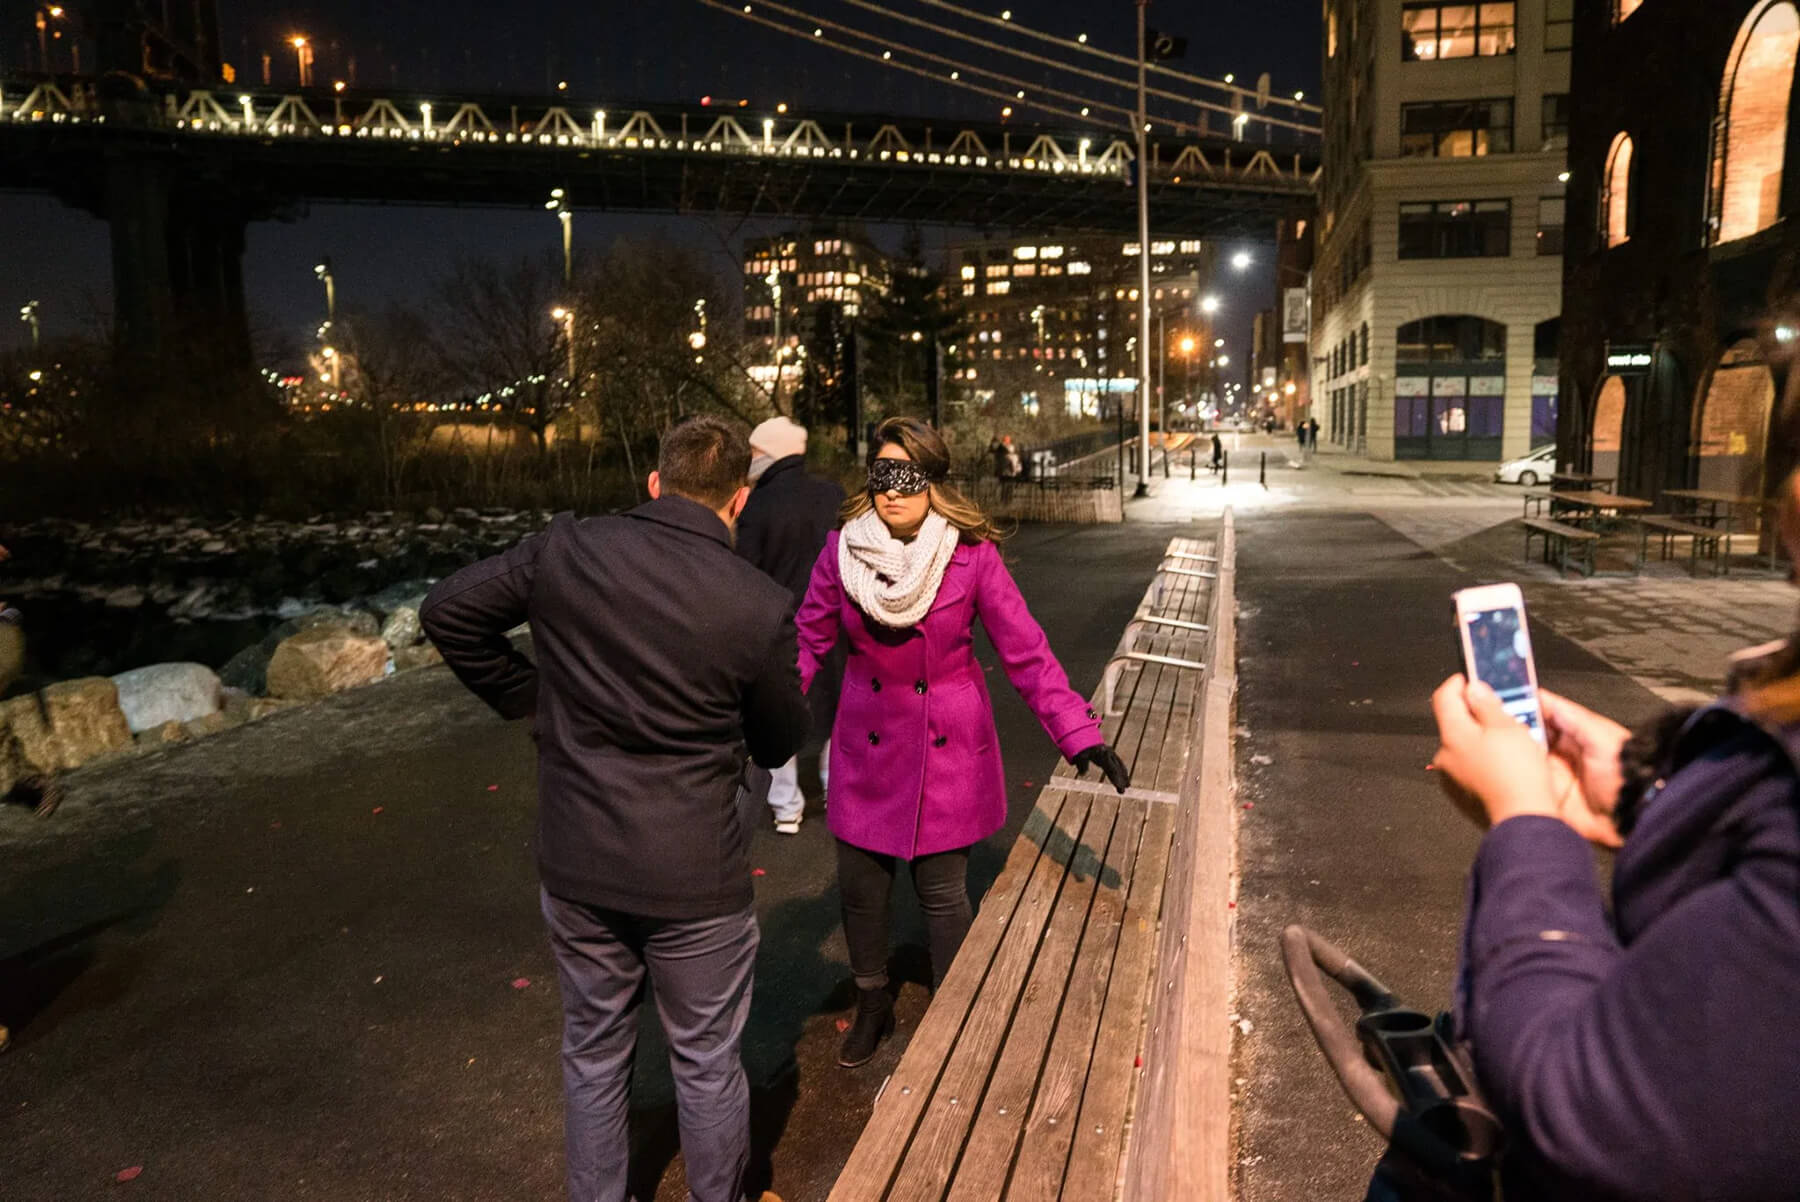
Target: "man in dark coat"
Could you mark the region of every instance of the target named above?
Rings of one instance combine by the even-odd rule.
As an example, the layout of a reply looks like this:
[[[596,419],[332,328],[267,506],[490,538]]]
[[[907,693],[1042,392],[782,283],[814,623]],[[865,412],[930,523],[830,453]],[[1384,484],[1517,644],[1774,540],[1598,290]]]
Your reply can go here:
[[[752,492],[737,525],[737,548],[740,555],[790,591],[796,607],[805,596],[813,568],[830,531],[837,529],[845,492],[837,483],[811,476],[805,468],[808,431],[787,417],[774,417],[754,428],[750,434]],[[806,802],[799,788],[797,756],[773,771],[768,798],[778,832],[789,836],[799,833]],[[842,675],[842,652],[834,660],[835,669],[826,672],[810,693],[815,718],[814,729],[828,732],[834,715],[836,686]],[[821,784],[829,778],[829,737],[820,754]]]
[[[798,683],[792,597],[732,552],[732,527],[748,496],[749,447],[740,425],[700,416],[669,430],[647,487],[653,500],[621,516],[583,520],[559,515],[545,532],[439,582],[420,609],[423,627],[460,680],[506,719],[531,719],[539,763],[538,858],[542,905],[558,964],[564,1004],[563,1066],[569,1194],[582,1202],[625,1202],[630,1086],[638,1009],[648,975],[669,1045],[689,1190],[695,1202],[739,1202],[749,1152],[748,1089],[740,1055],[757,941],[742,785],[747,758],[768,769],[790,760],[806,735],[810,716]],[[505,632],[529,620],[537,664],[513,647]]]

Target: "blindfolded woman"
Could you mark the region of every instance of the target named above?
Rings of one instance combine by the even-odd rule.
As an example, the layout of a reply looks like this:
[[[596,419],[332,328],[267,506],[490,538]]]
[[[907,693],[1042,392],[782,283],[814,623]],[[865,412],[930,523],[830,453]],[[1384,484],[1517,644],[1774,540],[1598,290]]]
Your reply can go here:
[[[1098,717],[1072,688],[1001,559],[993,526],[981,510],[945,483],[950,457],[941,435],[920,420],[896,417],[879,426],[866,489],[845,503],[843,530],[829,535],[797,618],[802,683],[806,688],[842,634],[850,651],[834,731],[827,815],[837,844],[844,927],[858,996],[857,1016],[840,1050],[839,1064],[852,1068],[871,1059],[894,1023],[887,974],[890,896],[895,872],[905,864],[926,917],[934,982],[941,981],[973,920],[966,875],[970,848],[1006,823],[1006,780],[983,670],[973,654],[973,624],[979,617],[1009,678],[1063,754],[1081,771],[1097,765],[1121,792],[1130,785],[1126,769],[1102,737]]]

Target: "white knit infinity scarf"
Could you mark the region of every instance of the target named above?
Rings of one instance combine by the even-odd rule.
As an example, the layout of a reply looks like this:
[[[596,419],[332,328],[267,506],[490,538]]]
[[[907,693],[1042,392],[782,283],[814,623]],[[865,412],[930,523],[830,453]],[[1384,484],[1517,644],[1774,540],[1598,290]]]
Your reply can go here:
[[[862,610],[881,624],[895,628],[910,628],[922,620],[935,600],[945,572],[959,544],[961,532],[935,510],[929,512],[913,541],[905,543],[894,537],[877,512],[870,510],[844,525],[839,544],[839,569],[844,586]]]

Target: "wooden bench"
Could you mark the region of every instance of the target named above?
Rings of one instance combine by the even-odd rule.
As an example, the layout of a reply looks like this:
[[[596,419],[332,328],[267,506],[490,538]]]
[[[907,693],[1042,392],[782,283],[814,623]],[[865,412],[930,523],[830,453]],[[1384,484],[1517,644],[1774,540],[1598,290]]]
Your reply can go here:
[[[1566,574],[1569,568],[1571,546],[1579,546],[1584,553],[1585,575],[1591,578],[1595,573],[1595,550],[1600,539],[1600,533],[1548,519],[1528,518],[1521,521],[1525,531],[1525,558],[1530,560],[1532,539],[1540,537],[1543,541],[1543,557],[1546,564],[1550,564],[1553,544],[1556,550],[1561,571]]]
[[[1721,527],[1665,515],[1647,515],[1638,517],[1640,536],[1637,570],[1641,572],[1646,564],[1649,539],[1653,530],[1661,537],[1661,560],[1667,561],[1671,557],[1675,537],[1690,538],[1690,575],[1697,576],[1699,560],[1704,556],[1712,562],[1714,576],[1720,575],[1728,562],[1732,536],[1729,521]]]
[[[1063,764],[1047,782],[1002,871],[983,899],[970,934],[876,1102],[864,1132],[830,1195],[831,1202],[980,1202],[1113,1199],[1128,1150],[1127,1131],[1147,1057],[1146,1024],[1164,950],[1159,924],[1167,898],[1184,907],[1187,895],[1169,886],[1183,799],[1195,779],[1189,745],[1201,710],[1206,674],[1184,665],[1205,661],[1217,638],[1215,593],[1230,594],[1231,567],[1221,563],[1218,580],[1160,573],[1120,649],[1119,715],[1102,720],[1106,737],[1132,769],[1133,787],[1123,798],[1104,782],[1079,779]],[[1224,1019],[1227,990],[1221,988],[1211,1034],[1223,1040],[1215,1158],[1221,1185],[1227,1168],[1229,1026]],[[1168,552],[1177,563],[1230,555],[1211,540],[1175,539]],[[1222,898],[1213,917],[1224,923]]]
[[[1551,501],[1554,495],[1551,491],[1527,491],[1522,495],[1524,512],[1523,516],[1527,519],[1543,516],[1545,505]]]

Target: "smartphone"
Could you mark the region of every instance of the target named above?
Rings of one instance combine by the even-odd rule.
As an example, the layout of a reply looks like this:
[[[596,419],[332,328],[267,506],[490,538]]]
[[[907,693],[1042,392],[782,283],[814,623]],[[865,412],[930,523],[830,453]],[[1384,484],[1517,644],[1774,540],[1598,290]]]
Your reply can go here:
[[[1538,692],[1538,684],[1522,593],[1517,585],[1508,583],[1468,589],[1454,593],[1455,620],[1466,676],[1485,683],[1497,693],[1507,712],[1517,719],[1541,744],[1547,744]]]

